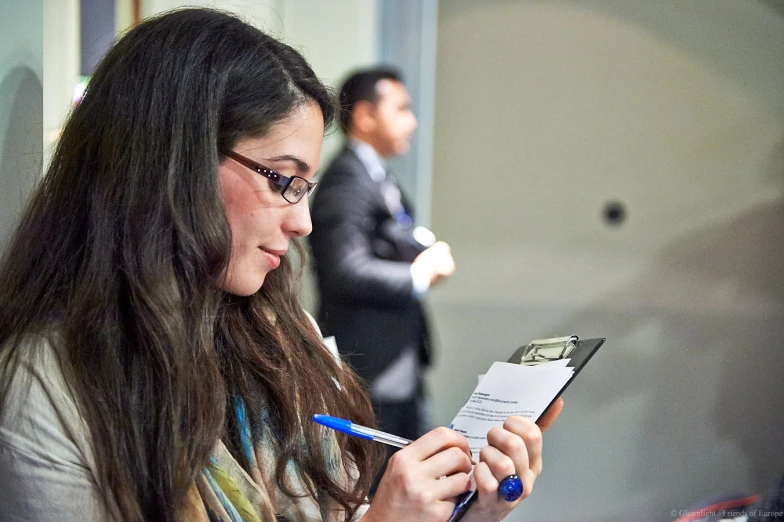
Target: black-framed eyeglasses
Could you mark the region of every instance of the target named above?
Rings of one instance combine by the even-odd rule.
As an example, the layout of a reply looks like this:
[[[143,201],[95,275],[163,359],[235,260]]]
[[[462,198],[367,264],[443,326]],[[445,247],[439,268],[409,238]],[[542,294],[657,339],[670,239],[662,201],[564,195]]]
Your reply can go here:
[[[299,176],[285,176],[254,161],[232,150],[222,150],[221,153],[247,168],[266,177],[277,185],[282,196],[286,201],[293,204],[297,203],[304,197],[310,193],[317,184],[317,182],[311,182]]]

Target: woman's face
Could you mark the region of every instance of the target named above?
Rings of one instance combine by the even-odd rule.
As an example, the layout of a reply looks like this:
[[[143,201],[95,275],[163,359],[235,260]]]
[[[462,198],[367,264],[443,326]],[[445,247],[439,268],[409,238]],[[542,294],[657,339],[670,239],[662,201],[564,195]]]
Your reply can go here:
[[[221,285],[224,291],[241,296],[252,295],[260,289],[268,273],[279,266],[281,257],[286,254],[292,238],[308,235],[312,229],[307,197],[292,205],[283,198],[275,182],[229,158],[225,158],[218,171],[221,194],[232,236],[229,264]],[[323,117],[318,105],[312,102],[295,109],[287,118],[276,124],[265,137],[243,139],[232,150],[285,176],[295,175],[312,180],[318,165],[324,130]]]

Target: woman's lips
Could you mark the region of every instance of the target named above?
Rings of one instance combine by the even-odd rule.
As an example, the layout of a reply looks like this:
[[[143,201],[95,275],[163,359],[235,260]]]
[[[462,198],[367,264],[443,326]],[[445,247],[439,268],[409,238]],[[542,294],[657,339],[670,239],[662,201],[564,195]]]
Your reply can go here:
[[[281,261],[280,257],[284,254],[282,253],[269,251],[262,248],[262,251],[270,267],[270,269],[274,270],[280,265]]]

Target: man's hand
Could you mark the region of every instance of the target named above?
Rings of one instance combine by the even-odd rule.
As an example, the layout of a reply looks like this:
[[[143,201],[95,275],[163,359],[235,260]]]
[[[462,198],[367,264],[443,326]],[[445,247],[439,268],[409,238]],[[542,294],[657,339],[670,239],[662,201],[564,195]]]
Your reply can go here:
[[[438,241],[418,255],[412,263],[415,270],[424,272],[429,275],[431,287],[445,277],[451,276],[455,270],[455,264],[451,254],[451,247],[446,243],[442,241]]]

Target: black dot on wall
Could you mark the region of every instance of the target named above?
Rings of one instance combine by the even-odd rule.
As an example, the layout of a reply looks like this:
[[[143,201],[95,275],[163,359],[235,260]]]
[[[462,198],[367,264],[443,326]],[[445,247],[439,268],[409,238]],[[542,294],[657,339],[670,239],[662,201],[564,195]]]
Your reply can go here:
[[[625,206],[620,201],[608,201],[604,206],[602,213],[605,223],[610,226],[619,226],[625,221],[627,213]]]

